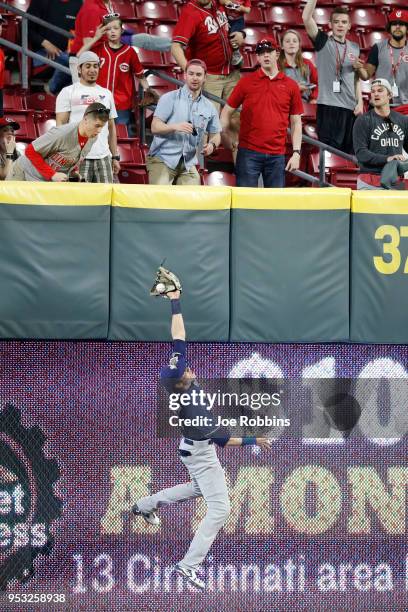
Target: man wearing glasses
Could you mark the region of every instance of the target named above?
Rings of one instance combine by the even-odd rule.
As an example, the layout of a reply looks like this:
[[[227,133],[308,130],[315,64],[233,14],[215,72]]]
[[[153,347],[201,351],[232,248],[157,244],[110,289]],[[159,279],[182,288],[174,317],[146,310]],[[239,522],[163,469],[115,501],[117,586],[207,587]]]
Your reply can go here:
[[[285,187],[285,169],[291,171],[299,169],[302,135],[301,117],[303,106],[298,84],[280,71],[277,64],[277,45],[275,39],[269,38],[260,41],[255,48],[260,69],[241,79],[229,97],[221,115],[221,124],[224,130],[231,130],[231,119],[235,110],[242,105],[238,150],[236,168],[237,186],[257,187],[260,175],[262,175],[264,187]],[[286,132],[290,124],[293,153],[285,167]]]
[[[392,99],[392,85],[385,79],[374,79],[371,85],[371,103],[373,108],[356,119],[353,130],[354,149],[360,168],[357,184],[357,189],[381,189],[381,174],[385,165],[392,160],[404,161],[408,160],[403,150],[408,150],[408,117],[390,109],[390,103]],[[404,184],[401,180],[394,188],[404,188]]]

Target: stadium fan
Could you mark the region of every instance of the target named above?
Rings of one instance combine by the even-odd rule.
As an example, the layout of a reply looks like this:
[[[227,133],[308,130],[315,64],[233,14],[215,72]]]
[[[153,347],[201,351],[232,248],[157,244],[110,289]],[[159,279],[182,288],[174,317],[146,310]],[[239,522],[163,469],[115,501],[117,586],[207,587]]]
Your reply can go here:
[[[241,79],[230,96],[221,114],[221,122],[223,129],[230,129],[231,116],[242,103],[240,134],[236,166],[237,186],[257,187],[260,175],[262,175],[265,187],[283,187],[285,182],[285,160],[286,134],[289,123],[291,130],[293,153],[286,166],[286,170],[290,171],[299,169],[302,134],[301,116],[303,111],[303,106],[299,87],[295,82],[279,70],[277,62],[278,46],[273,38],[260,40],[256,47],[257,60],[261,67],[256,71]]]
[[[389,39],[385,39],[373,45],[369,53],[366,64],[359,57],[354,65],[359,75],[362,79],[366,80],[374,76],[388,80],[392,84],[393,103],[397,105],[408,103],[408,51],[407,40],[408,18],[408,10],[394,9],[390,14],[388,19],[387,30],[390,36]]]
[[[0,180],[4,180],[11,168],[12,164],[20,155],[16,148],[15,131],[20,129],[20,125],[11,119],[2,117],[4,118],[0,118]]]
[[[353,135],[355,152],[360,168],[357,184],[357,189],[381,189],[381,175],[386,164],[394,160],[403,161],[408,160],[403,150],[408,150],[408,117],[390,109],[390,103],[393,93],[392,86],[386,79],[378,78],[371,83],[371,99],[372,109],[358,118],[354,124]],[[405,184],[400,181],[402,188]]]
[[[227,16],[223,7],[213,0],[192,0],[185,5],[181,13],[173,34],[172,54],[182,70],[186,69],[188,58],[198,58],[206,62],[208,71],[205,86],[206,91],[221,98],[226,100],[240,78],[240,71],[231,68],[232,54],[232,45],[240,46],[244,43],[245,32],[234,32],[229,36],[229,26]],[[220,104],[214,103],[219,113]]]
[[[220,143],[220,136],[221,128],[217,112],[209,100],[201,94],[206,76],[206,64],[200,60],[192,59],[187,64],[184,76],[185,84],[182,88],[166,93],[160,98],[155,111],[151,128],[154,138],[146,162],[149,175],[149,183],[169,185],[173,184],[200,185],[200,177],[195,166],[197,162],[197,148],[201,146],[206,132],[209,136],[209,142],[201,149],[204,156],[211,155]]]
[[[318,83],[319,91],[317,102],[317,131],[319,140],[346,153],[352,153],[353,148],[352,131],[355,117],[363,112],[363,103],[360,82],[355,72],[354,64],[359,55],[360,50],[358,44],[345,38],[351,27],[350,17],[347,8],[341,7],[334,8],[330,17],[330,23],[332,31],[330,35],[319,29],[313,17],[313,13],[316,7],[316,0],[307,0],[302,16],[307,32],[314,44],[317,54]]]
[[[99,57],[91,51],[86,51],[78,58],[78,70],[80,78],[79,82],[73,84],[63,89],[57,97],[56,106],[56,118],[57,126],[78,121],[83,115],[89,105],[99,102],[109,109],[109,120],[102,130],[91,150],[87,154],[81,164],[80,172],[87,182],[108,183],[113,183],[113,175],[117,175],[120,170],[120,158],[118,154],[115,121],[117,115],[112,93],[96,83],[99,75],[100,62]]]
[[[75,24],[75,18],[82,5],[82,0],[31,0],[27,13],[46,21],[51,24],[68,31],[73,31]],[[68,67],[69,63],[68,46],[68,39],[59,33],[32,22],[28,20],[28,34],[30,46],[33,51],[62,65]],[[55,70],[53,76],[45,87],[46,91],[54,95],[58,94],[60,90],[71,82],[70,76],[59,70]],[[39,60],[33,59],[33,66],[38,67],[44,64]]]
[[[115,123],[126,125],[129,136],[135,136],[133,128],[133,113],[132,109],[135,91],[134,77],[137,77],[146,95],[151,95],[152,103],[157,102],[158,96],[149,86],[147,80],[144,76],[143,67],[140,62],[135,48],[128,45],[123,45],[121,41],[122,29],[122,20],[114,15],[106,19],[97,29],[95,36],[83,46],[79,53],[92,49],[100,59],[100,69],[97,83],[103,87],[110,90],[113,94],[118,116]],[[106,34],[107,42],[99,40]]]
[[[245,23],[244,14],[249,15],[251,8],[251,0],[219,0],[220,4],[224,5],[229,25],[229,33],[230,35],[234,33],[243,31],[245,27]],[[233,52],[231,63],[236,66],[240,65],[243,61],[243,57],[237,47]]]
[[[3,117],[3,91],[4,85],[5,65],[5,56],[3,51],[0,46],[0,117]],[[0,36],[2,36],[2,31],[3,25],[6,21],[2,15],[0,15]]]
[[[65,182],[71,180],[77,180],[81,178],[78,169],[81,160],[89,151],[95,142],[98,135],[104,127],[109,117],[109,110],[99,103],[95,103],[88,106],[79,122],[53,128],[32,142],[26,149],[24,154],[14,161],[6,179],[14,181],[42,181]]]
[[[317,100],[318,90],[318,76],[316,68],[313,62],[302,56],[301,40],[299,34],[294,30],[287,30],[281,38],[281,46],[282,46],[278,60],[278,68],[282,71],[289,77],[298,82],[301,94],[303,100],[310,103],[315,104]]]

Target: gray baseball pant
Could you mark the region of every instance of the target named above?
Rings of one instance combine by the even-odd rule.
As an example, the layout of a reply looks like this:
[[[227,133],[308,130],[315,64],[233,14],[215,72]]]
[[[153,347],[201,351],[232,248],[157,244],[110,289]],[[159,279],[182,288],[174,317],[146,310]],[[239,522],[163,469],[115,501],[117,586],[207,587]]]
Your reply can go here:
[[[191,478],[191,482],[166,489],[155,494],[141,499],[136,503],[142,512],[149,512],[166,505],[202,496],[206,502],[207,512],[199,526],[184,558],[180,561],[180,565],[188,569],[196,570],[207,554],[218,532],[225,523],[229,515],[230,505],[224,471],[218,459],[214,444],[209,444],[207,440],[203,441],[194,441],[194,446],[188,445],[182,440],[180,444],[180,450],[191,452],[191,456],[181,456],[182,461],[188,470]]]

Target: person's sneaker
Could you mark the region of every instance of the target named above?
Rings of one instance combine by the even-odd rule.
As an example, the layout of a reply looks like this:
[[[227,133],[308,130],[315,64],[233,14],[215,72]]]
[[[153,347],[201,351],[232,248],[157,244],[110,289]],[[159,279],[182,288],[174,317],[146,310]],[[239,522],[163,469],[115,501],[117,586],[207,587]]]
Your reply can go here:
[[[235,49],[233,52],[231,61],[231,65],[236,66],[240,65],[243,61],[243,57],[240,52],[239,49]]]
[[[175,571],[183,576],[194,586],[202,590],[205,589],[205,583],[200,578],[199,579],[195,570],[191,570],[183,567],[179,564],[175,564]]]
[[[147,523],[151,525],[158,526],[162,523],[160,519],[154,511],[148,512],[142,512],[137,505],[136,503],[132,508],[132,513],[136,516],[142,516]]]

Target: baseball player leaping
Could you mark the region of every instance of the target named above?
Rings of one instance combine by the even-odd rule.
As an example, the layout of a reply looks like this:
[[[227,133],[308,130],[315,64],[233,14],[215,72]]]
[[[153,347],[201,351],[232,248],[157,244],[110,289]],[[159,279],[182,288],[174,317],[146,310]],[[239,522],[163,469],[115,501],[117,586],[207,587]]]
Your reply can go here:
[[[184,558],[175,566],[175,570],[182,575],[197,588],[204,589],[206,584],[197,576],[197,569],[207,554],[215,538],[229,516],[230,506],[224,471],[217,457],[214,443],[222,447],[233,446],[258,445],[268,450],[272,445],[267,438],[230,438],[227,431],[220,431],[211,427],[184,427],[179,449],[180,458],[187,469],[191,478],[190,482],[165,489],[153,495],[139,499],[132,510],[135,515],[141,515],[148,524],[159,525],[160,520],[156,513],[157,509],[166,505],[202,496],[207,504],[207,513],[199,526]],[[181,286],[177,277],[160,266],[151,294],[167,296],[170,300],[172,314],[171,331],[173,342],[173,351],[168,366],[162,368],[160,375],[161,383],[169,393],[189,393],[194,389],[199,390],[194,372],[187,366],[185,330],[180,301]],[[180,418],[191,418],[197,416],[208,416],[207,405],[191,405],[181,407],[179,414]]]

